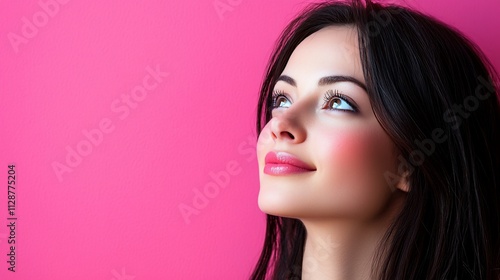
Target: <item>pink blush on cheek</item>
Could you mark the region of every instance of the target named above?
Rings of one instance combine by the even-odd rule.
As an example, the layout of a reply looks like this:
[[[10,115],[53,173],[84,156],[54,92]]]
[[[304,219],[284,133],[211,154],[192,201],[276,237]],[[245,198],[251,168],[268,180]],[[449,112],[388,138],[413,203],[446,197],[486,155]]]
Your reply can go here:
[[[314,146],[314,152],[318,159],[318,178],[316,182],[318,186],[316,195],[330,205],[337,205],[334,211],[339,211],[360,217],[370,216],[372,212],[377,212],[385,200],[388,190],[383,174],[386,169],[390,156],[387,150],[387,146],[380,134],[375,133],[367,128],[363,130],[350,130],[337,131],[329,135],[321,134],[321,142]]]
[[[337,133],[333,136],[326,138],[328,142],[326,144],[329,150],[329,154],[335,157],[331,160],[336,159],[341,161],[354,160],[360,158],[366,157],[366,149],[367,149],[374,144],[366,134],[360,133],[347,132],[343,133]]]
[[[338,131],[333,134],[321,136],[324,140],[322,144],[317,146],[322,150],[318,152],[322,155],[322,161],[326,168],[331,169],[336,174],[352,175],[359,176],[362,174],[372,173],[373,169],[385,166],[385,159],[382,157],[387,149],[385,143],[381,143],[380,135],[368,129],[360,131]],[[386,157],[389,158],[389,153]]]
[[[258,141],[257,145],[262,144],[269,144],[270,142],[274,142],[271,136],[270,123],[267,123],[260,133],[258,137]]]

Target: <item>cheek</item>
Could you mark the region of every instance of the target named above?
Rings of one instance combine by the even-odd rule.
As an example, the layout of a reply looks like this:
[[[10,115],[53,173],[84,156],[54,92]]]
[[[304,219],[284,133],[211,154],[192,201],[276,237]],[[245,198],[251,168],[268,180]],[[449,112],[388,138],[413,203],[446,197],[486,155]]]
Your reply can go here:
[[[256,146],[256,150],[258,158],[259,164],[263,162],[265,157],[264,153],[268,151],[272,146],[274,142],[271,136],[270,126],[270,122],[269,121],[266,125],[262,130],[258,137],[257,145]]]
[[[342,205],[344,210],[352,214],[363,215],[369,215],[385,205],[390,190],[385,182],[383,174],[391,165],[391,148],[392,143],[385,133],[367,129],[352,131],[340,131],[322,136],[322,144],[325,148],[319,150],[321,156],[319,164],[322,169],[320,178],[322,191],[328,193],[327,197],[336,205]]]
[[[337,131],[328,135],[323,135],[322,140],[324,149],[320,149],[321,153],[321,161],[326,165],[331,166],[333,172],[337,169],[342,169],[346,171],[350,170],[354,171],[358,170],[359,171],[369,167],[372,160],[378,157],[378,149],[380,149],[374,134],[369,131],[347,131]]]
[[[258,137],[257,145],[269,145],[269,144],[274,142],[272,139],[271,135],[271,131],[270,122],[268,122],[264,127]]]

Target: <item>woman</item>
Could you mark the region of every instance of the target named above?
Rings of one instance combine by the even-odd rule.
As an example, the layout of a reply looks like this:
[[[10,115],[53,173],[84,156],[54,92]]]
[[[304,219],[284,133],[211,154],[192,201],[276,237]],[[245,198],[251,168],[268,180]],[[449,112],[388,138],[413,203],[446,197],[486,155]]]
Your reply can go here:
[[[267,227],[263,250],[251,278],[260,279],[500,279],[500,259],[499,120],[498,75],[479,49],[458,31],[435,19],[404,7],[355,0],[351,2],[332,2],[312,4],[285,28],[271,57],[261,89],[257,114],[257,130],[259,137],[257,145],[260,185],[258,201],[260,209],[267,214]]]

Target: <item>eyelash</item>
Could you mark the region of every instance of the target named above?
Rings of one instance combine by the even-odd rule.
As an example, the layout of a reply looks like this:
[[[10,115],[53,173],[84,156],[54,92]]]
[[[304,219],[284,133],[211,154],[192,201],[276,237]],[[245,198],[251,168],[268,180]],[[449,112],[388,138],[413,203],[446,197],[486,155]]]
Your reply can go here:
[[[354,111],[343,109],[327,109],[330,110],[337,110],[351,112],[358,112],[358,110],[356,106],[350,100],[350,98],[340,92],[338,91],[340,90],[335,89],[334,91],[330,90],[327,91],[324,97],[324,102],[323,107],[329,103],[333,98],[340,98],[350,106],[352,107]],[[282,96],[288,99],[285,94],[284,91],[280,90],[274,90],[272,94],[272,101],[271,110],[277,108],[279,108],[278,107],[276,103],[277,98]]]

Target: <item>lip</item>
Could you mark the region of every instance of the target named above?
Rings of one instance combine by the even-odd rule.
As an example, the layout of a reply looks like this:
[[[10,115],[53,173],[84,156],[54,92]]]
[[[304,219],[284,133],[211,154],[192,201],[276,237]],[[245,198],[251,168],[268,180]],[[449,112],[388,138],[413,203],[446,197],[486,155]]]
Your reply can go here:
[[[266,154],[265,161],[264,173],[271,175],[286,175],[300,173],[315,171],[316,169],[303,162],[293,155],[286,152],[276,152],[272,151]]]

